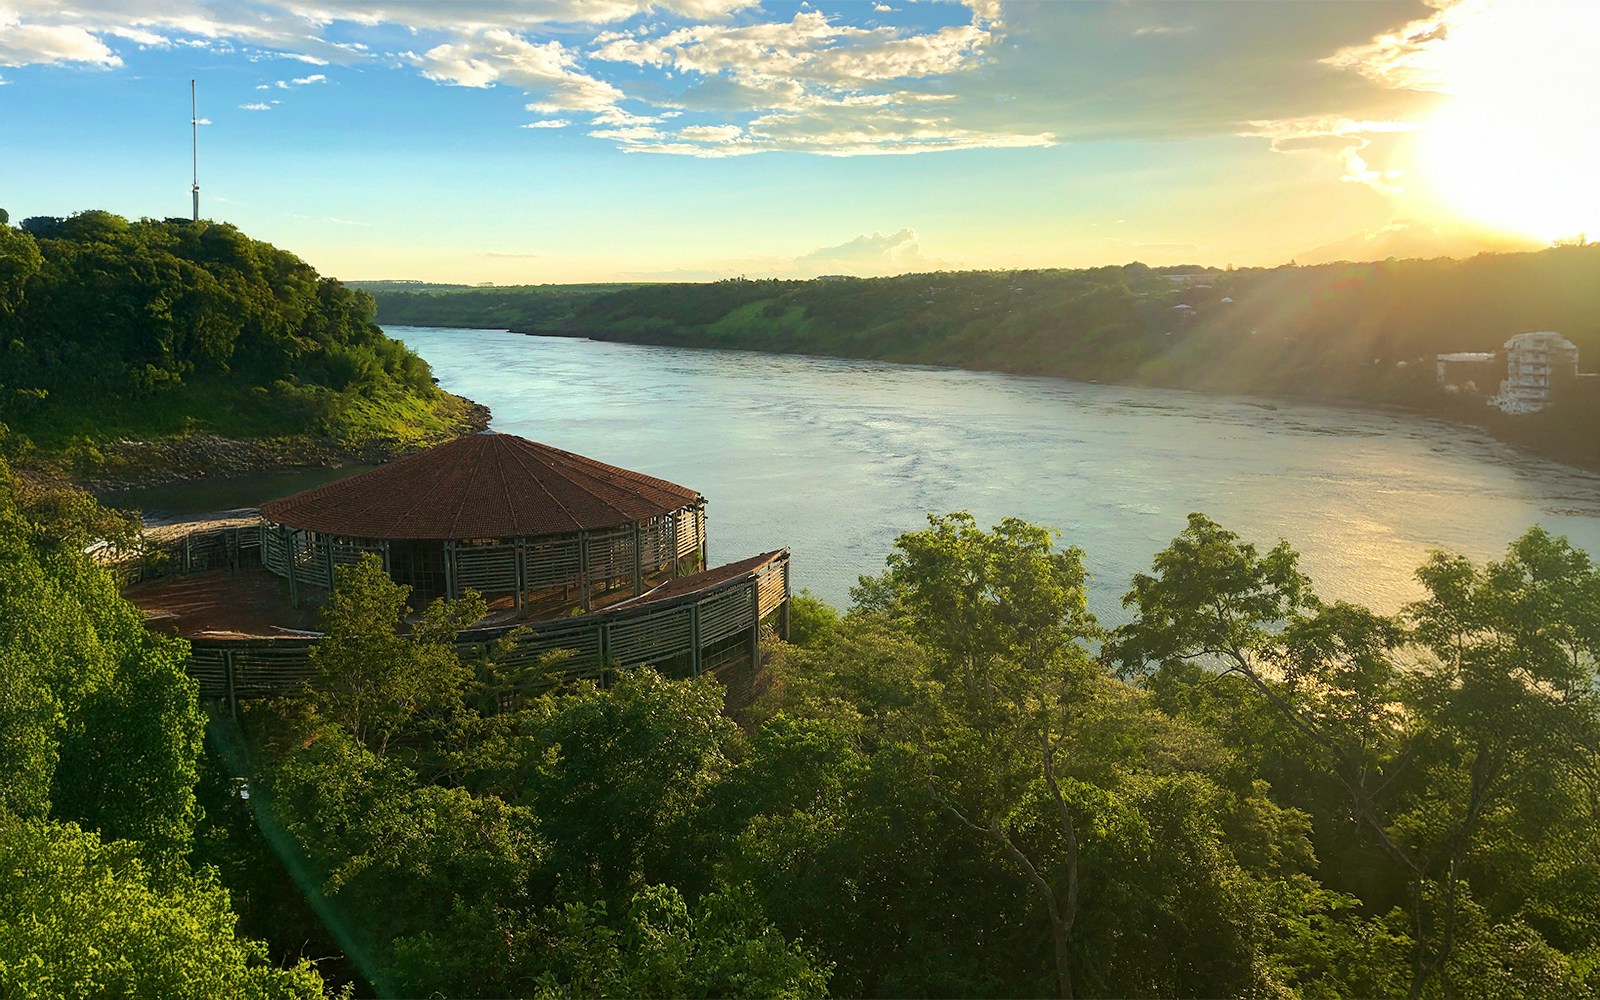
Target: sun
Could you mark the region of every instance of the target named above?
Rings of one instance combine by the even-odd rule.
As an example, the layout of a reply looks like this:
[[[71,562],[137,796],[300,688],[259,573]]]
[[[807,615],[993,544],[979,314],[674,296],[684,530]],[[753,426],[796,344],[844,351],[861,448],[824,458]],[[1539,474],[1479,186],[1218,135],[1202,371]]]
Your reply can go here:
[[[1417,134],[1416,168],[1436,195],[1464,217],[1506,232],[1545,241],[1600,235],[1600,78],[1593,69],[1592,48],[1600,33],[1600,5],[1579,1],[1545,3],[1520,2],[1479,5],[1452,26],[1435,51],[1431,68],[1450,100]]]

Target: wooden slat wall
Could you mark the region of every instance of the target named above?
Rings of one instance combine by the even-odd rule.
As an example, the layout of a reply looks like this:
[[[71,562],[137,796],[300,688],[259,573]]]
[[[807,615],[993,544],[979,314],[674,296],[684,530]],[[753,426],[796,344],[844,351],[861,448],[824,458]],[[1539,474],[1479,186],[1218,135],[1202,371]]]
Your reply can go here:
[[[631,581],[633,574],[633,554],[634,538],[632,526],[623,528],[590,533],[588,537],[589,579],[595,583],[606,581],[626,579]]]
[[[515,544],[491,544],[478,546],[458,546],[455,555],[456,580],[458,588],[471,588],[486,595],[515,593],[517,587],[516,548]]]
[[[748,580],[741,580],[738,587],[723,589],[699,601],[700,639],[702,646],[706,645],[752,627],[756,619]]]
[[[682,557],[690,557],[698,553],[700,544],[700,515],[695,507],[685,507],[675,514],[677,556]]]
[[[525,626],[527,637],[505,658],[508,665],[527,665],[551,650],[571,650],[574,655],[562,667],[571,676],[595,676],[612,666],[632,667],[645,663],[658,663],[694,653],[694,619],[699,620],[699,645],[702,650],[751,629],[787,597],[789,554],[784,550],[761,568],[664,606],[644,603],[577,618],[559,619]],[[191,640],[189,672],[200,684],[201,696],[208,699],[247,698],[281,695],[300,687],[312,677],[309,653],[317,638],[296,636],[280,638]],[[518,626],[502,626],[461,633],[457,647],[464,655],[477,654]]]
[[[557,586],[581,584],[579,540],[575,537],[554,542],[528,543],[525,550],[526,584],[531,591]]]
[[[629,667],[670,658],[688,652],[692,646],[691,631],[692,607],[682,606],[642,616],[637,619],[613,622],[609,627],[608,646],[609,658],[619,666]]]

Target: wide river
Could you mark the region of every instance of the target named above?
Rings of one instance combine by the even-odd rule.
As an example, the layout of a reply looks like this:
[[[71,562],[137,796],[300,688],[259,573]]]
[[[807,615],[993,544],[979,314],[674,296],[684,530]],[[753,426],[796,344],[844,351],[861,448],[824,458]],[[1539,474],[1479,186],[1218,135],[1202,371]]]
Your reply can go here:
[[[1131,579],[1199,510],[1263,548],[1287,538],[1323,594],[1391,612],[1421,593],[1411,574],[1437,548],[1483,560],[1502,556],[1509,542],[1536,522],[1593,553],[1600,553],[1600,478],[1528,457],[1467,427],[1376,412],[873,362],[626,345],[483,331],[388,327],[431,363],[444,388],[491,406],[495,428],[695,488],[707,497],[712,564],[784,546],[792,549],[795,584],[841,606],[859,575],[879,572],[897,534],[926,527],[925,514],[968,509],[985,527],[1010,514],[1049,526],[1084,550],[1091,575],[1091,608],[1108,625],[1127,620],[1119,602]]]

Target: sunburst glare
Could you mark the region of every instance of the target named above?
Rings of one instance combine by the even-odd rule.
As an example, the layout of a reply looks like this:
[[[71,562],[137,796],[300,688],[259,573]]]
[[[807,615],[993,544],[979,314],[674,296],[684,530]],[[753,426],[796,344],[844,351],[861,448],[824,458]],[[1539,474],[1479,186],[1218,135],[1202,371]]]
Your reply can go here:
[[[1451,99],[1418,136],[1418,169],[1437,194],[1463,216],[1508,232],[1549,241],[1600,232],[1600,124],[1589,52],[1600,33],[1600,7],[1581,3],[1503,3],[1479,7],[1449,24],[1448,33],[1432,50],[1429,67]]]

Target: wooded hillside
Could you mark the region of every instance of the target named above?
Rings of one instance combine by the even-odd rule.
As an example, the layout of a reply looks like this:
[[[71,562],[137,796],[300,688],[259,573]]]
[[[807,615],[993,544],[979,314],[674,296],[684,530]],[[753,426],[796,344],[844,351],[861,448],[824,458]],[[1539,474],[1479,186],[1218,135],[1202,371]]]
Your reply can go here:
[[[462,432],[470,423],[469,405],[434,388],[427,363],[376,327],[372,298],[318,273],[297,257],[221,223],[175,219],[130,221],[106,212],[90,211],[65,219],[36,217],[12,228],[0,217],[0,419],[10,426],[12,454],[27,441],[49,454],[76,450],[82,458],[105,440],[207,431],[238,437],[303,434],[349,447],[413,444]]]

